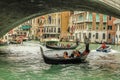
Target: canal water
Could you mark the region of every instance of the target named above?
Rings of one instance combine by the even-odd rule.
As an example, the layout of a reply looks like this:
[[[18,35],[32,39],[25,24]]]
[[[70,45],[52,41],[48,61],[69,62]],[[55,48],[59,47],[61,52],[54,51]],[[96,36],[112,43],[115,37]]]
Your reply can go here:
[[[58,65],[51,65],[44,63],[43,59],[41,55],[40,48],[40,44],[39,42],[35,42],[29,41],[31,42],[25,42],[22,44],[11,45],[5,46],[0,47],[0,50],[3,52],[0,52],[0,80],[120,80],[120,50],[120,46],[113,46],[112,44],[112,48],[117,51],[114,53],[95,53],[91,51],[95,49],[100,45],[98,44],[90,44],[91,52],[88,56],[87,61],[89,62],[82,64],[76,64]],[[61,53],[64,51],[60,51],[50,50],[43,46],[45,52],[47,52],[51,54]],[[81,48],[82,46],[84,44],[81,44]]]

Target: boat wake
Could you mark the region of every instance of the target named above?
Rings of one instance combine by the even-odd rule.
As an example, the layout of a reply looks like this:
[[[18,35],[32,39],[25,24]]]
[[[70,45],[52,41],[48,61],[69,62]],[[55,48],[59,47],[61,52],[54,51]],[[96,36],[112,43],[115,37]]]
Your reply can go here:
[[[120,52],[119,52],[115,50],[111,50],[111,52],[106,52],[108,53],[104,52],[99,52],[95,50],[92,50],[88,56],[87,59],[88,63],[89,61],[89,66],[95,69],[98,68],[96,69],[100,68],[105,69],[105,68],[111,70],[116,70],[120,69]]]

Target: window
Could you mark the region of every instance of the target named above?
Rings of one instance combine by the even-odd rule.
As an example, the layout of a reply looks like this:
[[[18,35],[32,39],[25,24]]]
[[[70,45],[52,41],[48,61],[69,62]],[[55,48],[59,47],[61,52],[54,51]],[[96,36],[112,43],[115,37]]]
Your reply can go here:
[[[26,35],[26,32],[24,32],[24,35]]]
[[[96,39],[98,39],[98,33],[96,33]]]
[[[105,39],[105,33],[103,33],[103,39]]]
[[[46,28],[47,30],[48,33],[48,28]]]
[[[100,29],[99,28],[99,24],[97,22],[96,26],[96,30]]]
[[[108,34],[108,39],[111,39],[111,34]]]
[[[106,24],[103,24],[103,30],[107,29],[106,28]]]
[[[89,23],[88,26],[88,30],[91,30],[92,28],[92,23]]]
[[[58,24],[60,24],[60,17],[58,20]]]
[[[53,28],[51,28],[51,32],[53,32]]]
[[[100,21],[100,18],[99,13],[96,13],[96,21]]]
[[[60,28],[58,28],[58,33],[60,33]]]
[[[103,22],[106,22],[107,20],[107,15],[103,15]]]
[[[46,32],[46,28],[44,28],[44,32]]]
[[[89,33],[89,38],[91,38],[91,33]]]
[[[83,16],[81,15],[79,15],[79,21],[83,21]]]
[[[48,20],[49,24],[51,24],[51,20],[52,20],[50,15],[49,17],[48,15]]]
[[[56,28],[54,28],[54,32],[56,32]]]
[[[111,16],[109,16],[109,20],[111,20]]]
[[[7,36],[5,36],[5,39],[7,39]]]
[[[119,26],[119,32],[120,30],[120,24]]]
[[[108,26],[108,30],[112,30],[112,26]]]
[[[92,12],[90,12],[89,15],[89,20],[92,21]]]

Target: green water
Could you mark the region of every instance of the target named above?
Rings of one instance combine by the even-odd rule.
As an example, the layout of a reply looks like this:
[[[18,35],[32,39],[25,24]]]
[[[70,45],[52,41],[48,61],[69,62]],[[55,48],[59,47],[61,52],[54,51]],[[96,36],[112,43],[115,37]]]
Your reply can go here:
[[[118,66],[116,68],[108,66],[103,66],[103,63],[102,66],[100,62],[100,64],[96,63],[94,65],[90,65],[90,62],[82,64],[76,64],[58,65],[51,65],[45,64],[39,52],[39,45],[30,43],[32,44],[28,45],[28,44],[23,45],[15,46],[17,45],[12,45],[4,47],[1,47],[1,49],[7,48],[5,49],[7,53],[3,54],[0,55],[0,80],[120,80],[120,67],[119,62],[120,62],[119,60],[117,64],[114,64]],[[90,45],[91,49],[95,49],[100,45],[96,44],[92,44]],[[120,46],[113,46],[111,47],[119,51],[120,47],[119,49]],[[97,62],[97,61],[98,60],[94,61]],[[54,51],[53,52],[54,54]]]

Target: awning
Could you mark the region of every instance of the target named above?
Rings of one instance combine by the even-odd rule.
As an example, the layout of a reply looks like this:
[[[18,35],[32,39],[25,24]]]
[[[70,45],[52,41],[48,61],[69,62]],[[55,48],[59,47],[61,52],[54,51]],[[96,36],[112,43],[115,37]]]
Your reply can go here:
[[[120,19],[117,19],[112,23],[116,24],[120,24]]]
[[[25,29],[30,29],[32,27],[29,25],[24,25],[20,28]]]

